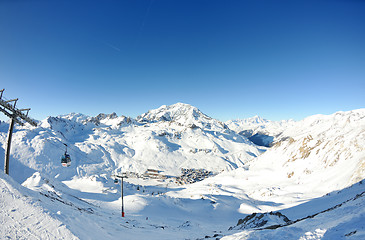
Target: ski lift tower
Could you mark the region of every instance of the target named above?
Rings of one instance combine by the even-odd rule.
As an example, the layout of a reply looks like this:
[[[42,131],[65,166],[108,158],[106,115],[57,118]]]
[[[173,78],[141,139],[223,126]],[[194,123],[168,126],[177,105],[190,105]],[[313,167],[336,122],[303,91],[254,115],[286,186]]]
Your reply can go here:
[[[127,174],[126,173],[122,173],[117,175],[112,175],[113,178],[117,181],[118,178],[121,179],[121,192],[122,208],[122,217],[125,217],[124,208],[124,201],[123,197],[124,199],[123,186],[123,179],[126,178],[127,178]],[[116,181],[115,183],[117,183]]]
[[[5,115],[11,119],[8,132],[7,142],[7,146],[5,154],[4,169],[5,174],[9,175],[9,161],[11,142],[14,125],[14,123],[18,123],[19,125],[24,126],[24,122],[26,122],[33,126],[37,126],[37,124],[34,120],[27,116],[31,108],[24,109],[20,109],[16,108],[16,104],[18,100],[18,98],[9,100],[7,100],[3,98],[3,94],[5,89],[1,89],[3,90],[0,90],[0,111],[4,113]]]

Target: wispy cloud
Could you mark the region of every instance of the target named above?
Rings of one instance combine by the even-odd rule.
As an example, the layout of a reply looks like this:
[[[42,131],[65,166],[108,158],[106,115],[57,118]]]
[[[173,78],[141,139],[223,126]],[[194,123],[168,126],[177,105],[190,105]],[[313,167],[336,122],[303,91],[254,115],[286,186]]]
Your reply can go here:
[[[104,42],[105,45],[119,52],[121,51],[121,49],[107,42]]]

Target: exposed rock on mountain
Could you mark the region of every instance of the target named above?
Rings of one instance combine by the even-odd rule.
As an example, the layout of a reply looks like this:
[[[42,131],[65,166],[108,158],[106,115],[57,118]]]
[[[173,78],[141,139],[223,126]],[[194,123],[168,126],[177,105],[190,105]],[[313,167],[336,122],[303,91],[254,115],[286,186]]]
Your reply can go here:
[[[282,132],[281,136],[289,136],[283,141],[277,143],[268,151],[255,160],[251,167],[266,165],[271,167],[276,173],[281,172],[288,178],[295,179],[298,183],[302,184],[309,181],[328,182],[335,182],[340,187],[344,187],[362,180],[365,176],[365,108],[347,112],[340,112],[330,115],[317,115],[306,118],[296,123],[291,127]]]
[[[279,212],[270,212],[268,213],[255,213],[248,215],[243,219],[239,219],[237,224],[238,225],[229,229],[232,230],[254,229],[261,228],[265,226],[267,227],[268,226],[272,228],[289,223],[290,221],[287,217]]]

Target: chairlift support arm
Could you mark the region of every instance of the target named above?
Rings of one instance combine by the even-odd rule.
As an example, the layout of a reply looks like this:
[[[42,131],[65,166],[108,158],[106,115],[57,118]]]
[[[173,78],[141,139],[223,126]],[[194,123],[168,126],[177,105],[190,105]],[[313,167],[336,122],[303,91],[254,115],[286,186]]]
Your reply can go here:
[[[11,119],[9,127],[7,142],[7,146],[5,154],[4,165],[4,170],[5,174],[9,174],[9,161],[11,142],[14,125],[16,123],[23,126],[25,121],[27,122],[31,125],[36,127],[37,123],[32,119],[28,117],[28,115],[30,108],[22,109],[18,109],[16,108],[16,104],[19,99],[17,98],[9,100],[7,100],[3,99],[3,94],[5,90],[6,89],[1,89],[0,92],[0,111],[4,113],[5,115]],[[24,115],[23,111],[27,111],[26,115],[25,113]],[[9,104],[13,102],[15,103],[13,104]]]

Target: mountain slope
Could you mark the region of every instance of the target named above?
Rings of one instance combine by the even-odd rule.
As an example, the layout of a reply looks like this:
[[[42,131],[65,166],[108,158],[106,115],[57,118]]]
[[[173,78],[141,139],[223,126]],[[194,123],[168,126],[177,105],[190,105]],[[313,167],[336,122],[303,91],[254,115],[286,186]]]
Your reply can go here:
[[[260,169],[268,165],[273,172],[298,184],[303,185],[316,182],[319,189],[323,183],[326,191],[336,190],[350,185],[362,180],[365,176],[365,155],[364,151],[365,139],[365,108],[347,112],[340,112],[330,115],[317,115],[309,117],[297,123],[292,127],[284,131],[282,135],[287,136],[286,140],[279,142],[268,151],[255,160],[251,165],[250,169]],[[330,189],[326,188],[331,185]]]
[[[62,180],[69,179],[75,176],[88,176],[108,173],[126,171],[142,173],[148,168],[154,168],[165,172],[165,174],[180,175],[180,168],[202,168],[216,172],[233,169],[243,166],[248,161],[262,152],[258,147],[244,137],[229,129],[220,121],[210,118],[194,107],[186,104],[179,103],[169,106],[164,106],[141,115],[136,120],[122,116],[101,114],[96,117],[90,117],[76,113],[55,117],[49,117],[41,122],[38,127],[16,127],[13,137],[12,152],[12,164],[17,166],[21,164],[26,171],[18,176],[21,183],[35,171],[58,177]],[[72,161],[71,167],[64,169],[59,162],[65,150],[64,143],[68,145],[68,151],[71,155]],[[5,125],[0,134],[3,150],[5,147],[6,131]],[[11,171],[15,171],[14,167]]]
[[[365,156],[365,108],[347,112],[340,112],[330,115],[320,115],[308,117],[282,132],[288,138],[280,142],[249,163],[248,169],[241,168],[215,176],[176,192],[170,192],[169,195],[177,197],[207,198],[217,203],[217,207],[224,207],[221,202],[229,202],[228,206],[234,206],[244,217],[254,213],[268,213],[272,211],[279,211],[287,216],[291,220],[304,219],[295,224],[275,230],[256,231],[248,230],[223,239],[344,239],[349,236],[355,239],[362,239],[365,233],[363,225],[364,217],[364,184],[356,183],[365,178],[364,166]],[[355,184],[355,186],[337,193],[338,190],[348,187]],[[235,197],[239,201],[229,200],[231,196]],[[271,219],[263,215],[258,215],[264,219]]]

